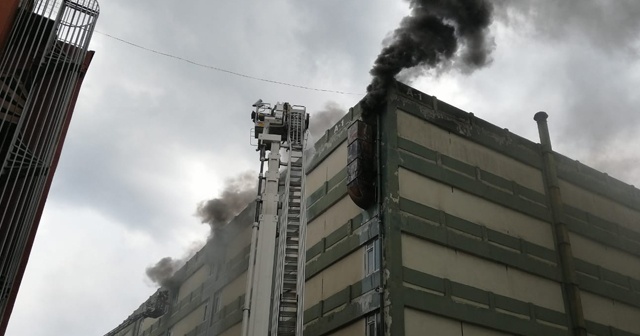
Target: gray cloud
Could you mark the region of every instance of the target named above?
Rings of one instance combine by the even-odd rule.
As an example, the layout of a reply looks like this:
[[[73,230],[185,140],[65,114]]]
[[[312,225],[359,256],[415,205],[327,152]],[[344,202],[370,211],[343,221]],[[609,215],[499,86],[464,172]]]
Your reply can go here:
[[[584,162],[627,179],[635,179],[631,176],[640,171],[628,163],[638,161],[630,157],[612,157],[613,144],[631,136],[639,130],[640,116],[640,100],[637,95],[638,71],[629,68],[629,63],[634,61],[640,53],[638,32],[640,28],[640,3],[636,1],[548,0],[542,3],[527,1],[497,1],[501,19],[516,31],[522,29],[524,35],[529,35],[553,45],[562,51],[550,57],[562,57],[555,63],[559,66],[554,75],[546,79],[545,84],[555,88],[564,98],[564,104],[556,107],[555,112],[561,114],[564,126],[557,136],[562,142],[568,142],[586,152]],[[630,169],[636,173],[630,174]]]
[[[525,23],[529,28],[545,37],[559,41],[566,41],[570,38],[585,38],[597,48],[609,53],[627,52],[634,44],[637,48],[638,36],[638,31],[640,27],[640,5],[634,0],[601,1],[597,0],[556,0],[528,1],[494,0],[498,5],[497,10],[504,21],[512,24],[519,29],[523,28],[520,24]]]

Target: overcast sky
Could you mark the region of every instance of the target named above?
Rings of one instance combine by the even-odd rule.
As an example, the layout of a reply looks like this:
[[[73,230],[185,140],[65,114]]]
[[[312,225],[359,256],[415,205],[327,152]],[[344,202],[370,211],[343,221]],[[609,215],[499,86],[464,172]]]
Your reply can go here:
[[[217,196],[226,180],[244,171],[258,171],[258,160],[249,138],[251,105],[259,98],[267,102],[287,101],[307,106],[312,115],[329,107],[349,108],[360,100],[370,79],[368,72],[385,39],[409,10],[408,3],[400,0],[234,1],[102,0],[97,30],[142,46],[212,66],[257,77],[316,88],[361,93],[350,95],[313,91],[248,79],[204,68],[141,50],[96,32],[90,47],[96,51],[79,99],[7,334],[21,336],[68,335],[73,336],[102,335],[116,326],[156,289],[145,276],[145,268],[165,256],[180,257],[194,245],[205,240],[209,229],[193,216],[198,202]],[[640,95],[640,46],[639,31],[640,3],[636,0],[540,0],[521,1],[495,0],[497,6],[491,32],[495,47],[490,65],[471,74],[447,73],[434,77],[425,72],[408,84],[538,143],[534,112],[547,111],[555,150],[632,184],[640,184]]]

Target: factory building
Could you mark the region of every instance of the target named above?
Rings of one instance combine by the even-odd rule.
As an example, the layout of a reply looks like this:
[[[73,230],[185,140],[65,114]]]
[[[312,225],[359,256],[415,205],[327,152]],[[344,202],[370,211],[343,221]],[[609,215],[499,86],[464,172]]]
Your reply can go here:
[[[2,165],[0,172],[0,334],[4,334],[16,297],[59,157],[70,120],[83,79],[93,55],[88,47],[99,12],[96,0],[3,0],[0,4],[0,158]]]
[[[375,111],[364,111],[360,102],[316,143],[306,178],[307,238],[304,308],[305,335],[436,335],[440,336],[539,335],[640,335],[640,190],[551,150],[544,112],[535,115],[541,143],[534,143],[403,84],[397,82],[387,91],[386,102]],[[140,319],[110,335],[135,336],[240,335],[253,211],[251,206],[226,226],[174,276],[167,313],[159,317]],[[145,310],[146,302],[136,313]]]

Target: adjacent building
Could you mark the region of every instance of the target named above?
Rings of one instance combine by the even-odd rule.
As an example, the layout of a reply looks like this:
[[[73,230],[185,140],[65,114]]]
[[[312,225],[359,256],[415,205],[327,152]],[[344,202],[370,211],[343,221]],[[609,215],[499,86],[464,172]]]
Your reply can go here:
[[[82,82],[93,55],[88,48],[99,11],[98,3],[94,0],[3,0],[0,5],[0,158],[2,165],[0,172],[0,334],[4,334],[27,262],[49,189],[58,161],[68,126]]]
[[[305,335],[436,335],[440,336],[539,335],[640,335],[640,190],[551,150],[544,112],[535,115],[542,139],[539,145],[399,82],[388,90],[386,102],[375,111],[363,111],[359,103],[315,144],[313,157],[307,169],[306,191],[307,216],[306,287],[304,299]],[[116,333],[129,336],[240,335],[253,211],[252,206],[225,227],[175,275],[169,308],[160,319],[141,319]]]

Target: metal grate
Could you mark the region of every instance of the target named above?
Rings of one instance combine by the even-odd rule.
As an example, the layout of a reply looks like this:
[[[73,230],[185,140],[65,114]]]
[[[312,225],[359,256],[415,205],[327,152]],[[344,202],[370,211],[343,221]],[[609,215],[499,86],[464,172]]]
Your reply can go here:
[[[96,1],[66,0],[23,0],[18,10],[4,54],[0,56],[0,152],[1,167],[0,172],[0,274],[5,275],[4,284],[10,292],[13,288],[28,240],[35,222],[38,209],[42,203],[42,196],[50,176],[50,167],[59,144],[62,129],[69,112],[69,105],[88,51],[88,45],[96,24],[99,8]],[[0,300],[0,317],[4,315],[8,301],[5,295]]]

